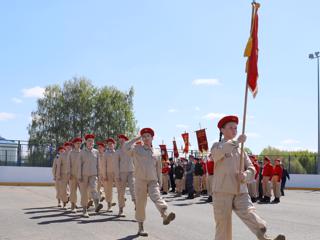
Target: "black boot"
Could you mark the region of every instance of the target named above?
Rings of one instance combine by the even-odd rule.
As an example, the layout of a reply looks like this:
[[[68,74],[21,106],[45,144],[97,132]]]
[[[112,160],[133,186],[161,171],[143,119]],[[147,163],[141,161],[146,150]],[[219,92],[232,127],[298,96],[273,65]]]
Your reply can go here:
[[[207,200],[208,204],[209,203],[213,201],[212,199],[212,196],[209,196]]]
[[[257,199],[255,197],[251,197],[251,199],[252,203],[258,202],[257,201]]]

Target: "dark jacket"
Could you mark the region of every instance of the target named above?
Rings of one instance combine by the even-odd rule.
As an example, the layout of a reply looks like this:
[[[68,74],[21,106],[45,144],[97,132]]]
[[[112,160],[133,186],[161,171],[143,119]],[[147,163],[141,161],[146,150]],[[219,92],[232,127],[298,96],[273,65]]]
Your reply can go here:
[[[195,165],[194,174],[196,176],[202,176],[203,174],[204,173],[202,164],[199,162],[198,161]]]
[[[175,167],[175,178],[178,179],[182,179],[183,178],[184,170],[182,166],[179,165]]]

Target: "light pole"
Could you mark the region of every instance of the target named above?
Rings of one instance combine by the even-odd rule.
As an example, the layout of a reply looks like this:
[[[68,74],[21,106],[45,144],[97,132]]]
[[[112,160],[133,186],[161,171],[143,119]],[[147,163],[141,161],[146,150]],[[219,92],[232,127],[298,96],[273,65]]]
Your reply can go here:
[[[319,96],[319,64],[320,52],[316,52],[313,54],[309,54],[309,58],[312,59],[317,59],[317,83],[318,97],[317,101],[318,100],[317,108],[318,112],[318,144],[317,161],[317,173],[320,174],[320,140],[320,114],[319,107],[320,103]]]

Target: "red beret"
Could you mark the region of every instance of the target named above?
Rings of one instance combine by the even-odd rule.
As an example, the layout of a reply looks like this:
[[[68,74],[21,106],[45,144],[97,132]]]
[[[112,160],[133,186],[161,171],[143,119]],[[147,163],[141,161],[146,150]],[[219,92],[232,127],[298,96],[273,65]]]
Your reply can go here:
[[[90,139],[90,138],[93,139],[95,138],[95,135],[93,134],[85,134],[85,140]]]
[[[124,139],[126,141],[130,140],[128,138],[128,137],[123,134],[119,134],[118,137],[118,139]]]
[[[224,117],[218,122],[218,128],[221,129],[226,123],[230,122],[234,122],[238,124],[239,120],[237,116],[233,116],[232,115]]]
[[[82,143],[82,138],[80,137],[76,137],[78,138],[74,138],[72,141],[73,143],[77,143],[78,142]]]
[[[72,142],[65,142],[64,145],[64,147],[68,146],[72,146]]]
[[[104,141],[108,144],[110,142],[114,144],[115,144],[115,140],[113,138],[109,138]]]
[[[142,130],[141,128],[140,135],[146,134],[144,133],[149,133],[153,138],[154,134],[154,130],[150,128],[143,128]]]
[[[264,162],[265,161],[271,162],[271,159],[269,157],[265,156],[264,158]]]
[[[97,142],[95,143],[99,146],[105,147],[105,143],[101,142]]]
[[[66,149],[62,146],[61,145],[58,149],[58,151],[63,150],[64,150]]]

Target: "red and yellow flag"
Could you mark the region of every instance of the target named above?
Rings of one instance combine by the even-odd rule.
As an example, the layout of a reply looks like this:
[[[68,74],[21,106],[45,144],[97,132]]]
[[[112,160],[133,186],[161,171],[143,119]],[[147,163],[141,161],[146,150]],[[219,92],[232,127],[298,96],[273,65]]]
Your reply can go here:
[[[245,49],[244,56],[248,58],[246,64],[247,81],[249,89],[250,89],[254,98],[257,94],[258,90],[258,86],[257,82],[258,78],[258,10],[261,4],[257,3],[252,3],[253,5],[253,10],[250,36]]]
[[[168,151],[167,153],[166,145],[159,145],[160,147],[162,159],[162,161],[168,161]]]
[[[188,153],[189,151],[189,134],[187,133],[183,133],[182,136],[183,140],[185,144],[185,146],[183,150],[184,153]]]
[[[173,145],[174,157],[177,158],[179,157],[179,154],[176,142],[177,141],[173,140]]]
[[[208,144],[207,140],[206,133],[205,129],[201,129],[197,131],[196,130],[196,134],[198,143],[198,147],[200,152],[207,152],[208,150]]]

